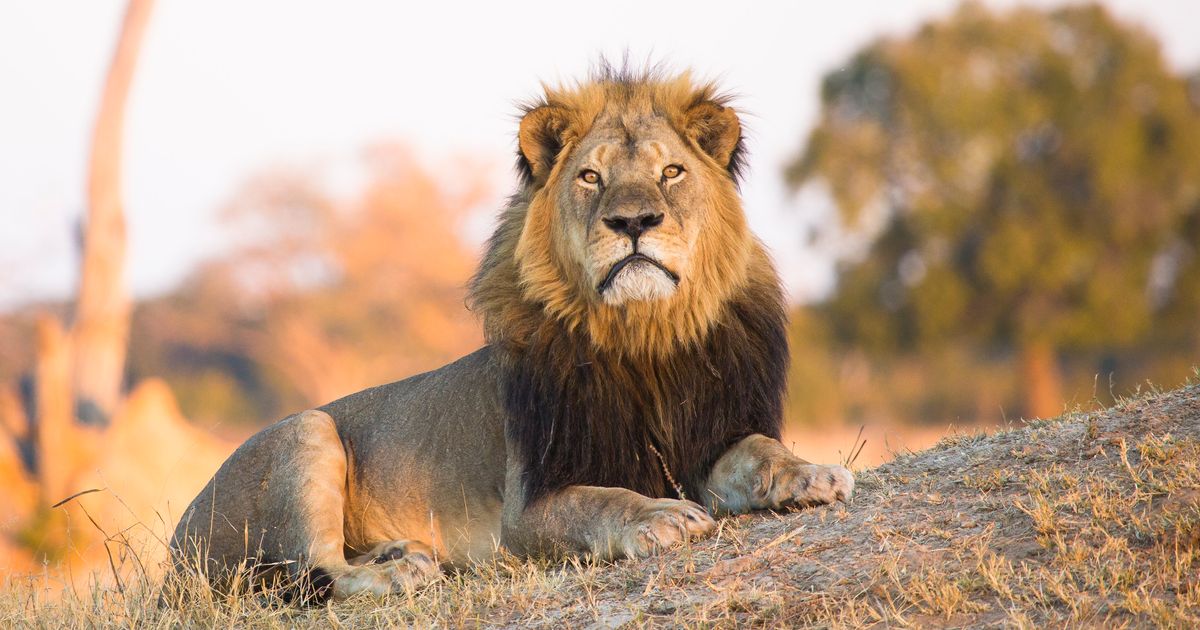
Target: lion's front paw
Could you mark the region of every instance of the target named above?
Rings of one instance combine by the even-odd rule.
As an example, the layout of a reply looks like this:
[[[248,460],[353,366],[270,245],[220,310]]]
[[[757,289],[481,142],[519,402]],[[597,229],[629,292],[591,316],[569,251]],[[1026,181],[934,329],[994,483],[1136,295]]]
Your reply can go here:
[[[642,557],[656,554],[661,550],[678,544],[692,538],[697,538],[711,533],[715,527],[715,522],[701,506],[690,501],[667,499],[659,499],[651,501],[637,512],[633,520],[623,527],[618,537],[617,557]]]
[[[797,463],[775,471],[765,492],[767,504],[773,508],[780,508],[790,506],[807,506],[827,504],[837,501],[848,501],[852,496],[855,483],[853,474],[842,465],[817,465]]]

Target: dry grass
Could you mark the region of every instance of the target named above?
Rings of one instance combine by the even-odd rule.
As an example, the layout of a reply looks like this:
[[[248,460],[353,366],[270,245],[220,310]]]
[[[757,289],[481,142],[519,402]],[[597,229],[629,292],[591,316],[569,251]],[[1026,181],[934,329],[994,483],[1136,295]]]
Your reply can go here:
[[[56,600],[22,582],[0,592],[0,627],[336,627],[410,626],[679,627],[815,626],[1196,627],[1200,626],[1200,387],[1193,385],[1171,392],[1146,395],[1103,411],[1079,412],[990,436],[956,434],[930,449],[859,474],[859,494],[852,505],[724,519],[715,537],[649,561],[599,565],[576,561],[558,565],[510,560],[445,578],[428,587],[381,602],[358,600],[304,609],[289,608],[273,595],[218,596],[193,577],[177,587],[152,578],[129,577],[120,588],[98,587]]]

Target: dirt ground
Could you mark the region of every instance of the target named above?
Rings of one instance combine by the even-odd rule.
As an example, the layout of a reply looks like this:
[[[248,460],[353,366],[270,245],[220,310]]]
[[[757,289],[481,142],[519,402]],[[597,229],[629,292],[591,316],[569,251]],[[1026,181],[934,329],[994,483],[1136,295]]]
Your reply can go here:
[[[991,435],[951,435],[923,452],[901,455],[885,465],[858,472],[858,492],[852,503],[783,514],[759,514],[723,519],[715,536],[650,560],[605,565],[576,561],[561,565],[513,560],[479,568],[383,602],[356,600],[308,609],[288,608],[266,596],[220,597],[197,587],[191,594],[165,596],[159,582],[127,582],[123,592],[101,588],[53,603],[16,584],[0,594],[0,626],[144,627],[191,626],[216,627],[334,627],[447,626],[616,628],[654,626],[677,627],[1200,627],[1200,387],[1194,385],[1170,392],[1145,394],[1106,410],[1082,411]]]

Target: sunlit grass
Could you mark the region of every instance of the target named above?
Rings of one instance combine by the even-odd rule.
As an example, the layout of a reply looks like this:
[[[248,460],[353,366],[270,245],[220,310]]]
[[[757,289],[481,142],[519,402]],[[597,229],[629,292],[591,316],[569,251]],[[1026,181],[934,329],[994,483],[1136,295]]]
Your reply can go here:
[[[282,587],[249,592],[245,575],[231,592],[213,589],[206,576],[187,573],[165,581],[158,571],[137,569],[136,554],[120,549],[113,570],[124,576],[118,587],[109,575],[86,587],[55,594],[57,585],[42,578],[10,581],[0,594],[0,626],[96,628],[236,627],[257,628],[328,627],[597,626],[746,627],[979,626],[1044,627],[1198,626],[1200,606],[1200,387],[1121,400],[1114,409],[1082,411],[997,434],[957,436],[876,469],[859,471],[859,493],[851,503],[786,514],[762,514],[723,519],[712,538],[642,562],[529,561],[508,557],[380,601],[364,598],[299,608],[288,603]]]

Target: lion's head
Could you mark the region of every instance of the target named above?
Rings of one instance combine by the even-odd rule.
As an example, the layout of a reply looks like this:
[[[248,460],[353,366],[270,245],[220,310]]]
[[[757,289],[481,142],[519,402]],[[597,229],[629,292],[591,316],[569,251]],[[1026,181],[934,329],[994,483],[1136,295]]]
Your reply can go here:
[[[694,83],[687,74],[671,77],[603,68],[588,83],[546,90],[544,97],[526,108],[517,136],[522,185],[506,209],[472,285],[471,303],[482,314],[488,340],[501,351],[500,382],[509,419],[505,430],[520,453],[528,499],[574,484],[624,487],[649,496],[697,495],[716,457],[748,434],[779,435],[787,360],[786,313],[776,275],[762,245],[750,234],[737,190],[742,131],[738,116],[711,84]]]
[[[605,68],[586,83],[546,90],[543,98],[525,108],[517,136],[522,186],[492,239],[487,256],[473,286],[473,300],[484,316],[489,339],[518,342],[533,319],[546,314],[572,331],[584,331],[598,347],[654,354],[703,337],[727,299],[747,282],[751,266],[761,264],[773,283],[774,276],[758,243],[749,231],[737,191],[743,135],[738,115],[710,83],[696,83],[686,74],[665,78],[653,72],[637,74]]]

